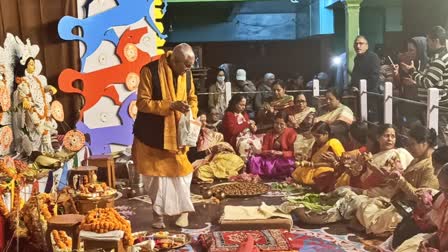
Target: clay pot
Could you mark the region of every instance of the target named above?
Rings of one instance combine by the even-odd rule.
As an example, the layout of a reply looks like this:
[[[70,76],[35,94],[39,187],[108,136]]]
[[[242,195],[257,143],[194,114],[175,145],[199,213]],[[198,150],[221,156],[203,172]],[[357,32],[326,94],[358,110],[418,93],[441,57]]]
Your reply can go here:
[[[207,190],[205,191],[204,191],[202,195],[204,199],[208,199],[212,197],[213,196],[213,192],[211,190]]]
[[[226,196],[226,194],[225,193],[221,191],[222,192],[216,193],[218,194],[214,196],[216,197],[220,200],[223,200]]]

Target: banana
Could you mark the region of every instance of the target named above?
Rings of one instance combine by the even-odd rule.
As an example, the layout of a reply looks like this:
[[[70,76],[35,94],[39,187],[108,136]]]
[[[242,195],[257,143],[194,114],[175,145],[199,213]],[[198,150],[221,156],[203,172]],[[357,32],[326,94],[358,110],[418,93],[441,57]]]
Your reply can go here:
[[[49,168],[56,169],[61,167],[61,161],[57,159],[45,156],[43,155],[41,155],[37,157],[34,163],[36,163],[38,166],[43,167]]]

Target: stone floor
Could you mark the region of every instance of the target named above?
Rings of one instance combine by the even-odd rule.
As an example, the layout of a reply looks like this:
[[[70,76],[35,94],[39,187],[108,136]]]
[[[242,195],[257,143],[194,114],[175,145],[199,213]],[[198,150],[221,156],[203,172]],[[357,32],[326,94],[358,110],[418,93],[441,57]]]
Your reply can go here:
[[[269,205],[276,205],[282,202],[281,197],[268,197],[258,196],[249,198],[226,198],[218,204],[210,204],[200,203],[194,204],[195,208],[195,212],[189,215],[189,224],[188,229],[199,229],[207,227],[207,223],[211,223],[211,230],[221,230],[218,221],[223,211],[225,205],[231,205],[258,206],[263,202]],[[150,204],[142,201],[126,197],[126,191],[123,191],[123,196],[116,201],[115,205],[119,207],[122,206],[136,213],[129,217],[134,232],[139,231],[151,231],[152,215],[152,209]],[[350,233],[355,235],[350,236],[349,240],[354,243],[363,243],[365,251],[376,251],[372,245],[377,245],[383,241],[365,235],[363,232],[354,231],[349,223],[337,223],[326,225],[326,232],[333,235],[346,235]],[[172,231],[181,231],[174,224],[176,216],[166,218],[167,230]],[[321,226],[304,224],[295,219],[293,225],[307,229],[318,229],[323,227]],[[191,189],[193,194],[200,194],[200,190],[198,184],[193,184]],[[143,190],[137,190],[137,195],[141,195]]]

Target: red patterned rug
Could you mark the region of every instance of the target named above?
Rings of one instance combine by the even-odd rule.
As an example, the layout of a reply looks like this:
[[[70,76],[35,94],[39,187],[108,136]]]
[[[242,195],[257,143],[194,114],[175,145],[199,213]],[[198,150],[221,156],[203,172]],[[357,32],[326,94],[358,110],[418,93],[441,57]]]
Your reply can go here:
[[[208,234],[201,235],[199,239],[204,247],[208,248],[208,252],[223,252],[236,251],[242,242],[246,241],[248,235],[253,236],[256,246],[262,251],[282,251],[297,250],[288,238],[290,235],[289,231],[276,229],[274,230],[263,230],[241,231],[222,231],[212,232]]]

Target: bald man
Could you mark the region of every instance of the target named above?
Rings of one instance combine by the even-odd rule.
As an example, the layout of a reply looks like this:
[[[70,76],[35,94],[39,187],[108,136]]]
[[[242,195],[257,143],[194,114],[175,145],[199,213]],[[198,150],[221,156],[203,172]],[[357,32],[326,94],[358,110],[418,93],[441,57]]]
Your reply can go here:
[[[176,46],[172,51],[168,51],[157,60],[150,63],[142,68],[140,75],[140,83],[138,88],[137,103],[138,111],[134,126],[134,142],[132,148],[132,157],[136,168],[144,177],[145,187],[152,201],[153,211],[153,220],[152,227],[157,228],[165,228],[164,216],[181,215],[176,222],[177,226],[184,227],[188,226],[188,212],[193,212],[194,208],[190,198],[190,190],[193,168],[186,155],[188,148],[179,148],[177,140],[177,125],[182,114],[191,110],[195,118],[197,114],[197,99],[190,70],[195,60],[195,55],[190,45],[184,43]]]
[[[353,70],[351,74],[351,86],[354,87],[359,88],[360,80],[365,79],[367,82],[367,90],[371,92],[380,92],[379,86],[380,61],[379,57],[373,52],[369,51],[369,44],[365,36],[360,35],[355,39],[354,44],[354,49],[356,53]],[[369,117],[369,121],[376,122],[382,122],[383,101],[379,98],[374,96],[369,96],[368,103]]]

